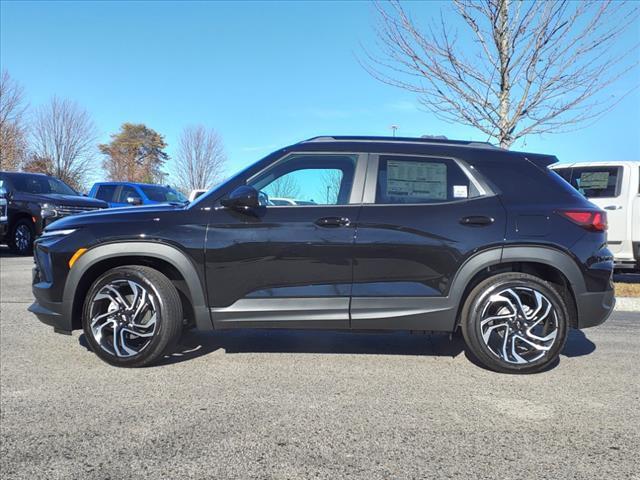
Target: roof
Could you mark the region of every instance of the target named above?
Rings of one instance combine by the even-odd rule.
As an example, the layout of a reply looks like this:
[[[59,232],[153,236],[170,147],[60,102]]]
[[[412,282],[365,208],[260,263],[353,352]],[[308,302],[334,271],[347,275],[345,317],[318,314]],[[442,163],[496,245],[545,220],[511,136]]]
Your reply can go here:
[[[389,143],[398,144],[417,144],[451,145],[460,146],[466,146],[478,148],[487,148],[498,149],[500,148],[488,142],[457,140],[451,140],[446,138],[432,137],[399,137],[377,136],[316,136],[299,143],[350,142],[350,143],[359,142]]]
[[[621,166],[640,167],[640,160],[636,161],[632,161],[626,160],[628,161],[584,161],[568,163],[560,163],[552,167],[555,168],[569,168],[576,167],[599,166]]]
[[[167,185],[157,184],[145,183],[129,181],[98,181],[100,182],[95,182],[96,185],[126,185],[147,186],[161,186],[163,187]]]

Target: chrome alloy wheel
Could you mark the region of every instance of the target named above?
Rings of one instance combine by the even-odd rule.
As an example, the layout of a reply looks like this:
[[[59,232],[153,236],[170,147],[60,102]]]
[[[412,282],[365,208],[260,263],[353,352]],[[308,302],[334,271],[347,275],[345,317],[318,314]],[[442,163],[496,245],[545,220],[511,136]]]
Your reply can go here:
[[[117,357],[130,357],[138,354],[149,345],[157,328],[157,315],[156,300],[152,292],[138,283],[130,280],[114,280],[101,288],[91,300],[90,309],[90,330],[95,340],[103,350]]]
[[[485,344],[492,353],[503,361],[514,364],[524,364],[534,362],[543,357],[552,348],[558,333],[558,317],[555,308],[548,298],[535,289],[527,287],[514,287],[501,290],[497,293],[492,293],[482,312],[480,324],[480,332]]]
[[[15,239],[14,237],[15,244],[18,250],[22,252],[28,250],[31,242],[31,231],[28,226],[24,224],[17,225],[15,232]]]

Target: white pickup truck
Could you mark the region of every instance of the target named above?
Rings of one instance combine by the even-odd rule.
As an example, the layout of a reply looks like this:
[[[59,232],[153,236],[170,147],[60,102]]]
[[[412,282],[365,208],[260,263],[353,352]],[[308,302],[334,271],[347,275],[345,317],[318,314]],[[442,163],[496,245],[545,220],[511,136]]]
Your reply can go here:
[[[640,269],[640,161],[604,161],[602,162],[584,162],[568,164],[557,164],[550,167],[593,203],[607,212],[609,228],[608,233],[608,247],[614,255],[615,267],[619,269]]]

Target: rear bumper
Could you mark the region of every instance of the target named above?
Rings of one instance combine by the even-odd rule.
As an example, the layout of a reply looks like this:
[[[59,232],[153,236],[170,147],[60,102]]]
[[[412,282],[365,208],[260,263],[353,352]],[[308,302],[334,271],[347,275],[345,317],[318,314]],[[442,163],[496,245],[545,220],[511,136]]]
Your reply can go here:
[[[578,312],[578,323],[577,327],[580,329],[587,328],[599,325],[605,322],[611,314],[615,305],[615,298],[614,289],[601,292],[588,292],[577,295],[576,301]]]

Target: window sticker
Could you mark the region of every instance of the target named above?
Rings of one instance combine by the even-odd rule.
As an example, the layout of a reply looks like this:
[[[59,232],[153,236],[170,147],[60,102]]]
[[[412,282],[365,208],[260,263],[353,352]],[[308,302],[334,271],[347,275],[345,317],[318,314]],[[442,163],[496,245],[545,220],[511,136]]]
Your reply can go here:
[[[580,189],[591,189],[602,190],[607,189],[609,180],[609,172],[582,172],[580,176],[579,185]]]
[[[404,161],[389,160],[387,163],[387,196],[399,196],[435,199],[447,199],[447,169],[446,164],[441,163]]]
[[[453,197],[456,198],[468,198],[468,187],[465,185],[454,185],[453,188]]]

